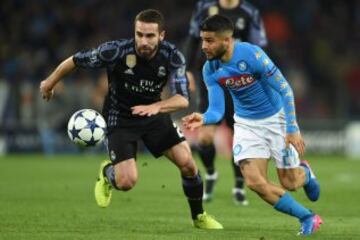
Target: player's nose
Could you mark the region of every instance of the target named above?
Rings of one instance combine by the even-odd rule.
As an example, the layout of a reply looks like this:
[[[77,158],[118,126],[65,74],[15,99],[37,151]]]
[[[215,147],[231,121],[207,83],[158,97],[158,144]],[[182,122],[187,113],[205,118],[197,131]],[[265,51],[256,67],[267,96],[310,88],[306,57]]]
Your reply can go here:
[[[147,39],[144,37],[143,37],[139,39],[140,43],[139,41],[140,45],[141,46],[147,46],[148,44]]]

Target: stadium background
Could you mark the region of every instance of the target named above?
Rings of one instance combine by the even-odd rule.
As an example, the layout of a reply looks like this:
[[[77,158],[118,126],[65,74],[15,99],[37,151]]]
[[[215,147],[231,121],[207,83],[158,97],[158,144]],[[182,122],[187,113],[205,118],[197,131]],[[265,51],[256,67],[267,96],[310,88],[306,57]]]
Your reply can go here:
[[[196,1],[192,0],[170,1],[109,1],[90,0],[72,1],[42,1],[2,0],[0,11],[0,37],[1,41],[0,54],[0,151],[3,155],[9,152],[27,152],[40,151],[51,152],[73,151],[66,140],[64,127],[71,113],[80,108],[91,108],[100,109],[98,80],[101,76],[101,72],[78,72],[65,80],[65,86],[58,87],[56,100],[48,104],[41,101],[38,91],[38,83],[49,74],[61,60],[79,50],[97,46],[100,42],[120,38],[133,37],[133,17],[141,10],[147,8],[156,8],[164,13],[166,20],[167,40],[176,43],[180,48],[187,33],[191,13]],[[251,1],[260,8],[265,24],[270,44],[266,50],[291,83],[296,95],[298,117],[306,137],[310,151],[343,152],[346,147],[347,135],[346,130],[349,123],[360,119],[360,63],[359,59],[360,39],[360,1],[334,1],[324,0],[295,2],[282,0],[273,1],[255,0]],[[42,141],[51,144],[56,134],[58,140],[53,143],[54,147],[42,147]]]
[[[140,181],[132,192],[114,194],[112,204],[108,209],[99,209],[93,199],[93,186],[99,163],[106,156],[103,147],[81,151],[69,142],[65,131],[67,120],[74,111],[83,108],[100,109],[103,93],[103,73],[98,71],[86,72],[77,71],[65,80],[56,90],[56,98],[45,104],[40,97],[38,89],[40,81],[52,71],[61,60],[78,50],[93,47],[106,40],[133,37],[133,18],[139,11],[149,7],[159,9],[164,13],[167,24],[167,39],[181,46],[186,36],[191,13],[196,0],[126,0],[122,1],[98,0],[59,1],[31,0],[1,0],[0,8],[0,239],[95,239],[293,239],[298,226],[296,221],[275,212],[249,191],[250,207],[240,208],[232,205],[231,190],[233,182],[231,169],[225,156],[229,154],[229,134],[222,128],[217,135],[217,146],[222,154],[216,163],[220,174],[215,201],[205,208],[225,225],[225,231],[210,232],[192,229],[177,170],[165,161],[152,159],[147,153],[139,155],[138,164]],[[313,239],[360,239],[359,228],[360,196],[359,192],[360,150],[360,0],[337,1],[333,0],[294,1],[280,0],[252,0],[260,9],[264,19],[270,44],[266,50],[291,83],[295,92],[299,119],[308,147],[308,157],[322,184],[322,195],[319,203],[309,203],[301,190],[293,194],[298,199],[322,215],[326,223]],[[276,179],[274,169],[270,168],[270,177]],[[188,139],[193,140],[191,133]]]

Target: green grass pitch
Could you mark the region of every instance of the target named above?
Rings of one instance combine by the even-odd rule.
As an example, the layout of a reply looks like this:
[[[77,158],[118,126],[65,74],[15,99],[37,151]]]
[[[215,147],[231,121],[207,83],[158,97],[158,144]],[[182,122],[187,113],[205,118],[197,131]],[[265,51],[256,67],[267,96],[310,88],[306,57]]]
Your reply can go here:
[[[162,158],[157,160],[147,155],[140,155],[138,161],[139,181],[136,187],[129,192],[114,192],[111,205],[105,209],[101,209],[96,206],[93,195],[93,189],[100,161],[106,156],[96,156],[86,155],[68,156],[64,155],[51,158],[46,158],[41,155],[12,155],[0,157],[0,240],[29,240],[82,239],[86,240],[125,239],[208,239],[256,239],[260,240],[277,239],[297,239],[296,234],[300,225],[295,219],[278,213],[252,193],[248,191],[250,203],[248,207],[235,206],[232,201],[231,191],[233,179],[229,161],[222,159],[217,160],[219,175],[214,201],[205,205],[206,211],[215,216],[224,226],[225,230],[211,231],[199,230],[192,227],[187,203],[183,195],[178,170],[169,162]],[[352,160],[339,156],[311,156],[309,159],[321,182],[322,190],[320,201],[314,204],[307,200],[302,190],[292,194],[303,204],[321,214],[325,223],[311,239],[360,239],[360,159]],[[273,167],[271,163],[271,178],[275,180]]]

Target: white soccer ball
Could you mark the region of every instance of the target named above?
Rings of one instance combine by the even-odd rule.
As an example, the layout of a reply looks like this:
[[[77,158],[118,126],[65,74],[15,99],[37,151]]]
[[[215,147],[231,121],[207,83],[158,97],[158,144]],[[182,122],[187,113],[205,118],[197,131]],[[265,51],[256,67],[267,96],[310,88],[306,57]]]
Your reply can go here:
[[[100,143],[104,140],[106,133],[106,123],[104,119],[97,111],[90,109],[83,109],[74,113],[69,120],[67,129],[68,135],[71,141],[80,146],[87,147],[96,145]]]

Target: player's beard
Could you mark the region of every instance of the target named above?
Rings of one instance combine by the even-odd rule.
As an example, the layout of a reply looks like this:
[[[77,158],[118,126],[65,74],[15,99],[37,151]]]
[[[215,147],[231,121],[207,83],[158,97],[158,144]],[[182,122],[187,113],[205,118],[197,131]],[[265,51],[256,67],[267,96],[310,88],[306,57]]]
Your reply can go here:
[[[206,56],[207,59],[210,60],[221,59],[223,57],[227,50],[225,46],[221,46],[220,48],[216,50],[213,54],[207,55]]]
[[[152,49],[148,46],[140,46],[136,45],[136,52],[138,56],[147,60],[151,59],[155,54],[158,49],[158,45],[157,45]]]

